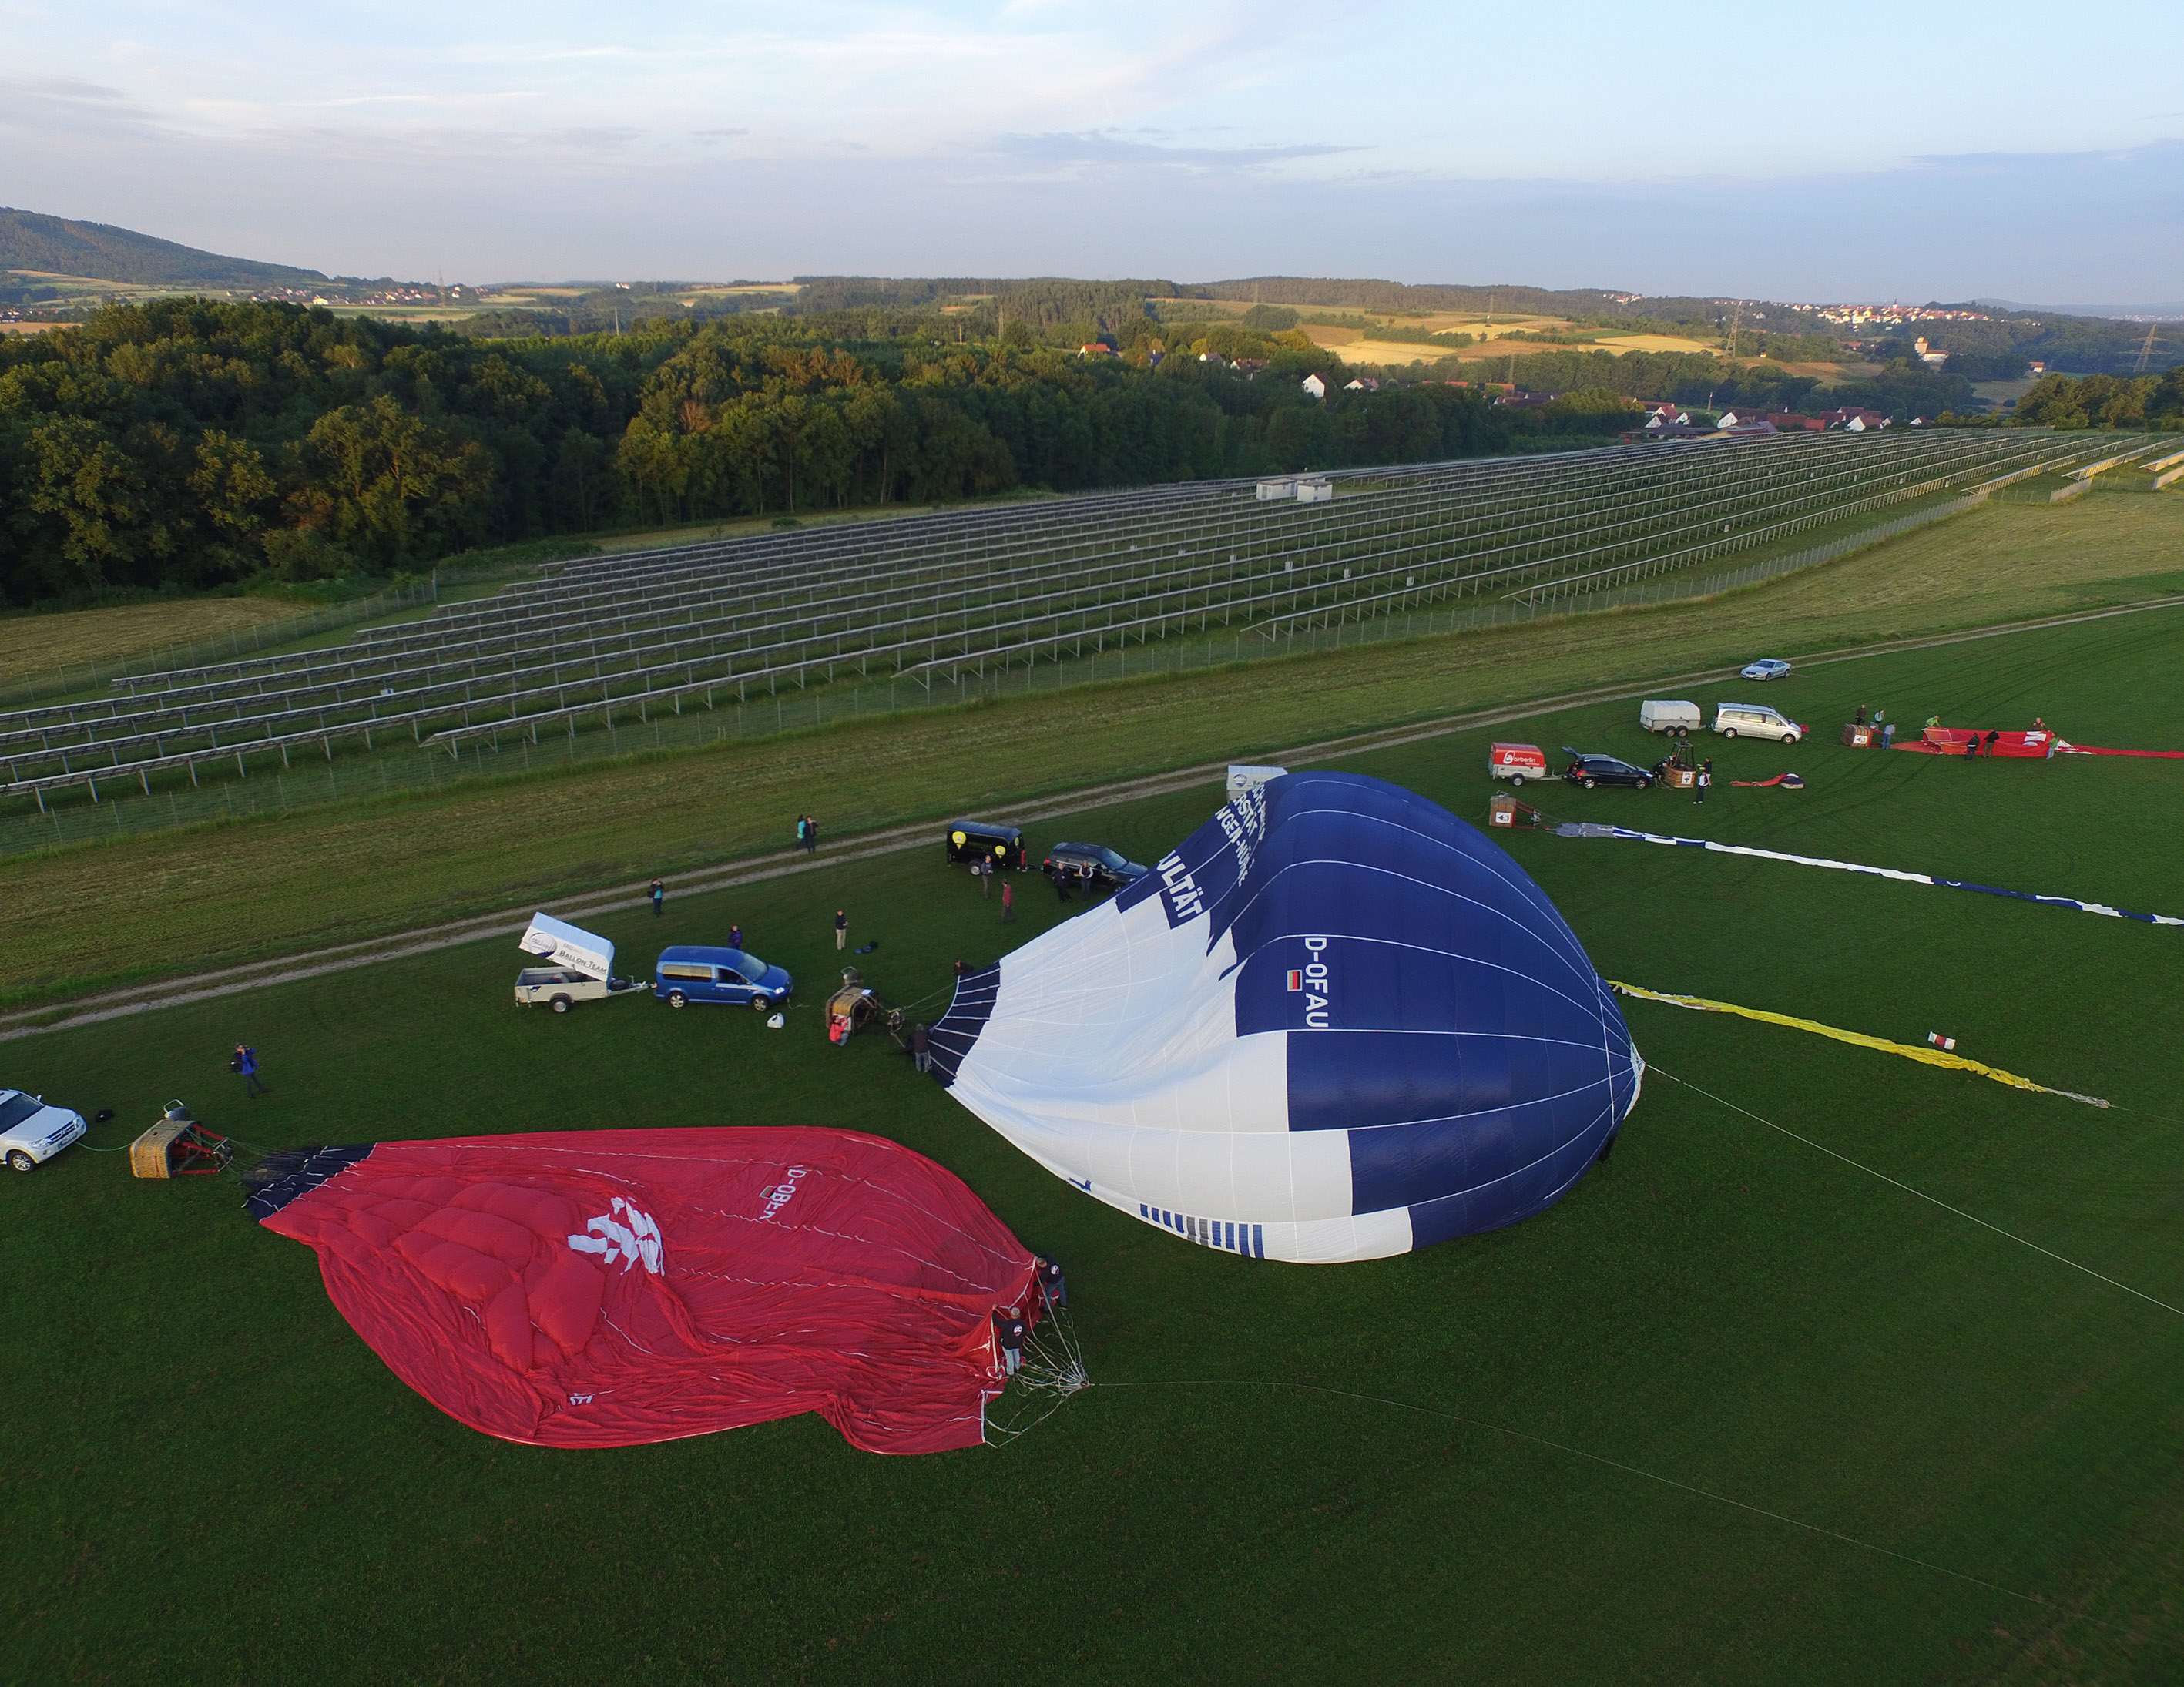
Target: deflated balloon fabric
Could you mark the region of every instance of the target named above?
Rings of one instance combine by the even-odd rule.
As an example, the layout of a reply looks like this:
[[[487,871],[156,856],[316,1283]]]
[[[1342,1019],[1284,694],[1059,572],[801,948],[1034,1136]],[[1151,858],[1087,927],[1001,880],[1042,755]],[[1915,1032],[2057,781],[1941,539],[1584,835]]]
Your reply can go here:
[[[859,1133],[790,1127],[580,1131],[292,1151],[260,1168],[248,1209],[269,1228],[314,1247],[334,1305],[401,1379],[460,1422],[504,1439],[559,1447],[601,1447],[677,1439],[816,1411],[864,1450],[910,1454],[980,1444],[984,1400],[1003,1386],[993,1315],[1011,1307],[1035,1318],[1033,1256],[950,1172],[899,1144]]]
[[[1507,854],[1479,831],[1416,793],[1363,776],[1301,772],[1241,794],[1128,889],[960,983],[950,1010],[930,1034],[937,1073],[970,1111],[1056,1174],[1117,1208],[1203,1244],[1256,1257],[1323,1262],[1380,1257],[1518,1221],[1553,1204],[1591,1166],[1638,1097],[1643,1068],[1614,998],[1554,905]]]

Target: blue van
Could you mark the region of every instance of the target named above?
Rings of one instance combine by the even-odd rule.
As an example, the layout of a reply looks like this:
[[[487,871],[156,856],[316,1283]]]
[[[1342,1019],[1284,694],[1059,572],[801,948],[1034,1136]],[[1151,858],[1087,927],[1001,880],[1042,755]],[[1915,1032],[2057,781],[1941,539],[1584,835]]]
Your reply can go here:
[[[793,988],[793,979],[786,971],[738,949],[700,946],[671,946],[661,951],[655,964],[655,996],[677,1009],[694,1002],[748,1005],[766,1012],[785,1002]]]

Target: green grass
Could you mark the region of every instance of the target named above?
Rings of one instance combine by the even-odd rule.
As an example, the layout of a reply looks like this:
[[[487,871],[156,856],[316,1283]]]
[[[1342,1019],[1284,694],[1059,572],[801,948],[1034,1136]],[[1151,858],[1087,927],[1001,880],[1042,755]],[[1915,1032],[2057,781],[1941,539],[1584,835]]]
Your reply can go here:
[[[802,983],[789,1027],[624,1000],[559,1018],[513,1008],[514,945],[501,941],[6,1046],[4,1078],[120,1115],[91,1141],[118,1146],[178,1092],[220,1126],[267,1145],[631,1123],[811,1122],[879,1131],[949,1164],[1030,1244],[1063,1260],[1095,1386],[1010,1447],[905,1461],[858,1454],[815,1418],[614,1454],[510,1448],[459,1428],[396,1383],[331,1309],[308,1251],[248,1223],[231,1183],[135,1183],[117,1156],[74,1150],[31,1178],[6,1179],[0,1269],[11,1289],[0,1494],[15,1571],[0,1594],[8,1674],[24,1679],[759,1680],[2171,1680],[2184,1661],[2183,1322],[1679,1088],[1681,1077],[2150,1295],[2184,1306],[2178,932],[1975,896],[1634,844],[1511,838],[1608,975],[1799,1014],[1912,1043],[1939,1028],[1975,1057],[2120,1104],[2105,1113],[1774,1028],[1632,1003],[1629,1016],[1654,1071],[1613,1162],[1538,1220],[1391,1261],[1312,1270],[1212,1255],[1104,1208],[1034,1168],[875,1041],[827,1050],[816,1006],[834,965],[827,916],[845,904],[877,984],[900,1000],[944,988],[950,960],[988,958],[1065,912],[1034,879],[1015,934],[932,849],[599,921],[641,963],[657,942],[716,938],[732,919]],[[1806,792],[1721,790],[1702,810],[1664,793],[1538,793],[1557,817],[1607,818],[2184,913],[2174,865],[2184,776],[2160,762],[1964,763],[1814,744],[1716,746],[1724,778],[1803,771]],[[1809,670],[1763,695],[1824,727],[1858,704],[2007,726],[2041,713],[2081,742],[2184,745],[2175,619],[2151,615]],[[1632,707],[1613,704],[1354,761],[1475,816],[1490,735],[1645,753]],[[1041,827],[1035,839],[1090,833],[1145,860],[1210,811],[1212,788]],[[1536,1443],[1376,1402],[1251,1383],[1344,1389],[1516,1430],[2051,1601],[2043,1606]],[[244,1036],[260,1046],[275,1096],[245,1107],[220,1052]],[[994,754],[994,785],[1039,777]]]
[[[560,775],[297,812],[0,860],[0,905],[8,910],[8,943],[0,948],[0,1001],[30,1002],[114,982],[341,941],[780,849],[798,812],[817,814],[828,837],[1228,756],[1245,760],[1351,731],[1658,675],[2058,612],[2184,590],[2184,499],[2108,499],[2070,507],[1982,509],[1830,565],[1713,601],[1612,614],[1009,700],[987,707],[878,719],[694,753],[584,766]]]

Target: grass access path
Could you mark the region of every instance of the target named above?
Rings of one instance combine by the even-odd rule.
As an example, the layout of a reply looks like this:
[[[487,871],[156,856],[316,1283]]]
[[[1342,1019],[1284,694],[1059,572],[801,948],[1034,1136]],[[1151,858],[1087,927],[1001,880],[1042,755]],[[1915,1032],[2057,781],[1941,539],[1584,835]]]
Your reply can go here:
[[[225,823],[0,861],[0,905],[9,909],[8,942],[0,955],[0,1003],[19,1005],[111,984],[348,941],[666,874],[673,877],[783,846],[797,813],[814,813],[828,838],[1035,797],[1413,720],[1663,675],[2142,599],[2184,587],[2184,500],[2165,497],[1977,511],[1832,565],[1713,601],[1587,617],[1008,700],[989,707],[857,721],[816,732],[595,766],[532,778]]]
[[[2172,1029],[2184,933],[2031,905],[1689,851],[1527,833],[1507,839],[1610,977],[1804,1016],[1914,1044],[1938,1028],[1975,1057],[2118,1104],[2105,1112],[1769,1027],[1632,1002],[1626,1011],[1652,1072],[1613,1160],[1549,1213],[1507,1231],[1364,1266],[1284,1267],[1205,1251],[1094,1203],[1013,1151],[874,1038],[832,1050],[819,1024],[838,905],[885,994],[937,1009],[955,959],[988,960],[1076,911],[1027,878],[1014,928],[933,849],[849,863],[596,921],[640,967],[660,943],[717,940],[731,920],[800,981],[788,1025],[623,999],[556,1018],[508,999],[519,955],[506,938],[5,1045],[5,1079],[118,1116],[89,1146],[118,1148],[173,1094],[263,1146],[612,1125],[811,1122],[879,1132],[954,1168],[1027,1243],[1063,1260],[1095,1386],[1010,1446],[900,1461],[856,1453],[815,1418],[608,1454],[522,1450],[464,1430],[398,1384],[331,1308],[309,1251],[248,1223],[230,1182],[133,1183],[118,1155],[75,1149],[31,1177],[1,1180],[0,1276],[11,1289],[0,1487],[17,1573],[0,1583],[0,1654],[19,1679],[593,1682],[604,1674],[729,1682],[1267,1680],[2166,1682],[2184,1670],[2184,1320],[2025,1245],[2184,1307],[2184,1057]],[[2176,912],[2184,775],[2169,762],[1966,762],[1843,749],[1823,736],[1791,753],[1750,741],[1712,745],[1724,782],[1797,768],[1807,789],[1532,793],[1554,817],[1613,821]],[[2172,610],[1815,666],[1763,693],[1814,723],[1869,707],[2004,725],[2042,714],[2081,742],[2184,746]],[[1490,727],[1341,760],[1476,816]],[[1212,783],[1048,821],[1033,839],[1089,836],[1150,860],[1219,800]],[[1625,703],[1544,715],[1520,736],[1652,759]],[[221,1055],[242,1037],[259,1046],[274,1094],[246,1105]]]

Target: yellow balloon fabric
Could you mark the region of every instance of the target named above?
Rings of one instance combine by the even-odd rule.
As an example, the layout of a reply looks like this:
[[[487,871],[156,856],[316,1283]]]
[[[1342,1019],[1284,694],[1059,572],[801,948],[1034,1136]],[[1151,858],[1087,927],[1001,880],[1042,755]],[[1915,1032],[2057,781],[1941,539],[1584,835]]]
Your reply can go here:
[[[1900,1055],[1931,1066],[1972,1072],[1997,1082],[2025,1090],[2057,1095],[2104,1109],[2111,1105],[2104,1100],[2057,1089],[1970,1059],[1934,1048],[1908,1045],[1801,1018],[1685,994],[1658,992],[1609,979],[1609,987],[1622,994],[1702,1011],[1720,1012],[1811,1033],[1848,1044]]]

